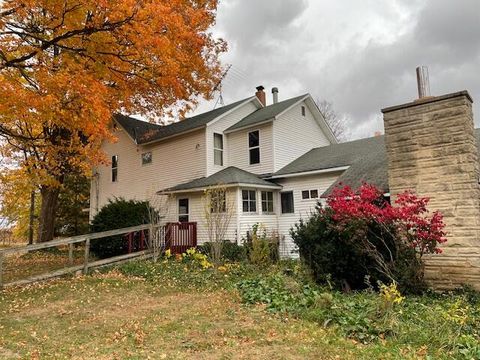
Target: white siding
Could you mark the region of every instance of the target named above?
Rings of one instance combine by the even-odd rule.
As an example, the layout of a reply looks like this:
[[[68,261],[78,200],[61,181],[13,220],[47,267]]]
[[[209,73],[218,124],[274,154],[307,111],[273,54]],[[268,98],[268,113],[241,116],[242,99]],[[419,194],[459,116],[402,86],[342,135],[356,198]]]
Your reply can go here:
[[[279,209],[278,226],[279,234],[285,236],[284,255],[291,255],[291,252],[295,247],[289,233],[292,226],[301,218],[308,218],[310,213],[315,207],[317,203],[317,200],[302,200],[302,190],[311,190],[318,189],[319,196],[332,185],[341,174],[341,172],[336,173],[312,175],[293,178],[287,178],[277,182],[284,187],[281,191],[293,191],[294,201],[294,213],[290,214],[281,214],[281,209]]]
[[[205,205],[204,194],[201,192],[196,192],[192,193],[178,194],[170,198],[170,205],[166,220],[169,222],[178,222],[178,199],[189,198],[189,222],[197,222],[197,243],[201,244],[210,240],[208,234],[205,217]],[[227,199],[228,207],[232,209],[231,214],[230,222],[226,233],[225,240],[229,240],[235,243],[237,231],[237,189],[228,189],[227,194]]]
[[[183,135],[149,146],[137,146],[128,136],[124,130],[118,130],[115,134],[118,138],[117,143],[106,143],[101,147],[110,160],[112,155],[118,155],[118,182],[111,182],[111,165],[98,166],[96,170],[98,174],[92,182],[90,216],[93,217],[98,210],[114,197],[122,197],[126,199],[148,200],[155,196],[157,191],[204,176],[206,172],[205,129]],[[141,154],[148,151],[152,151],[152,164],[142,165]]]
[[[235,164],[229,164],[229,151],[231,151],[228,145],[228,138],[224,135],[223,139],[224,143],[223,162],[224,166],[220,166],[214,165],[214,160],[213,141],[214,133],[222,133],[231,126],[238,122],[251,113],[257,110],[258,108],[252,100],[236,109],[230,113],[213,123],[208,125],[206,133],[207,169],[207,176],[208,176],[231,165],[235,166]],[[237,151],[234,148],[233,151]]]
[[[268,123],[263,125],[227,134],[228,148],[228,159],[229,165],[237,167],[255,174],[267,174],[273,172],[273,142],[272,123]],[[260,164],[249,165],[248,132],[259,130],[260,144]]]
[[[301,102],[280,116],[275,120],[273,125],[274,147],[274,171],[277,171],[313,148],[329,145],[330,143],[312,114],[305,102]],[[306,113],[304,118],[301,112],[301,106],[304,106]]]
[[[279,207],[277,191],[265,189],[241,188],[238,192],[238,212],[239,216],[238,221],[238,243],[241,245],[246,238],[247,231],[251,231],[253,225],[257,223],[263,225],[269,234],[272,231],[278,232],[278,213]],[[257,213],[243,213],[242,202],[242,190],[256,190],[256,205]],[[261,191],[272,191],[274,194],[273,201],[274,199],[274,214],[266,214],[262,213],[261,202]]]

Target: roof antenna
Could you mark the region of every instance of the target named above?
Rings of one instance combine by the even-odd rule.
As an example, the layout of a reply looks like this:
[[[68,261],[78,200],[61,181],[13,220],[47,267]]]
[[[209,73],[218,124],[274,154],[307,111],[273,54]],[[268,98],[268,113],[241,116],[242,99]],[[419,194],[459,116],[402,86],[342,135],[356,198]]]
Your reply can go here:
[[[216,84],[214,88],[213,87],[213,92],[218,91],[219,91],[219,96],[214,106],[214,110],[216,108],[219,103],[222,107],[223,106],[225,105],[223,97],[222,88],[222,83],[226,76],[232,66],[232,64],[229,64],[226,69],[223,73],[219,80]]]

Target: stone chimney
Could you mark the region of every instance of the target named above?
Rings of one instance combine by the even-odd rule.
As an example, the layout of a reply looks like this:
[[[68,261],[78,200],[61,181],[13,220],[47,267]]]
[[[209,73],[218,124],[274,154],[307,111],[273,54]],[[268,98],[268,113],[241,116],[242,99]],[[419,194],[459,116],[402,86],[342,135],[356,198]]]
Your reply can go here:
[[[388,176],[390,193],[393,201],[398,194],[406,190],[414,190],[418,195],[430,198],[429,209],[443,212],[448,242],[442,246],[443,253],[426,257],[425,279],[437,289],[449,289],[459,287],[464,284],[469,284],[480,290],[480,205],[479,160],[474,128],[472,108],[472,99],[467,91],[462,91],[437,97],[424,97],[412,102],[383,109],[385,132],[385,139],[388,161]]]
[[[255,94],[260,101],[263,105],[264,106],[266,106],[266,95],[264,90],[265,88],[261,85],[259,86],[257,86],[256,89],[257,90]]]

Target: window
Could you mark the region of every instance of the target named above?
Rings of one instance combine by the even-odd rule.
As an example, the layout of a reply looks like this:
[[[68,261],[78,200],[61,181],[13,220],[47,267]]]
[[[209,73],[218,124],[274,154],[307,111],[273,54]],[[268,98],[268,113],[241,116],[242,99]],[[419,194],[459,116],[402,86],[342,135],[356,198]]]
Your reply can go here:
[[[314,199],[318,198],[318,190],[316,189],[312,189],[314,190],[303,190],[302,193],[302,199]]]
[[[301,106],[301,112],[302,116],[305,116],[306,115],[306,111],[305,106]]]
[[[294,213],[294,201],[293,192],[291,191],[289,192],[282,192],[281,195],[281,208],[282,214],[293,213]]]
[[[214,133],[214,164],[217,165],[223,166],[223,136],[222,134]]]
[[[111,159],[111,162],[112,182],[117,182],[118,180],[118,155],[113,155]]]
[[[152,152],[141,153],[142,162],[142,166],[143,165],[151,164],[152,162]]]
[[[178,206],[178,215],[179,222],[189,222],[189,199],[187,198],[183,198],[185,199],[179,199]]]
[[[256,212],[256,191],[254,190],[242,190],[242,198],[243,212]]]
[[[274,212],[273,201],[273,192],[267,191],[262,191],[261,195],[262,199],[262,212],[265,213],[272,213]]]
[[[260,156],[259,135],[259,130],[255,130],[257,131],[249,132],[248,137],[249,151],[249,155],[250,165],[255,164],[259,164],[260,162]]]
[[[223,190],[213,190],[211,193],[211,212],[214,213],[225,213],[226,211],[226,192]]]

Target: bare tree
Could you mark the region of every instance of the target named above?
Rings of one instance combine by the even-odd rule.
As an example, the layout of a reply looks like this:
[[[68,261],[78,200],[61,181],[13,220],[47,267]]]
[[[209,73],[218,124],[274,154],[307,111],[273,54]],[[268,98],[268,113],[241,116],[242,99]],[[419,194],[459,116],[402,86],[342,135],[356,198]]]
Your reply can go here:
[[[228,191],[226,187],[222,186],[218,186],[216,187],[211,187],[205,190],[203,198],[204,210],[204,218],[208,236],[211,243],[211,257],[214,263],[220,263],[222,254],[223,244],[226,239],[226,235],[233,213],[235,203],[228,198]]]
[[[348,118],[345,114],[341,115],[336,112],[333,106],[333,103],[329,101],[317,99],[316,104],[330,127],[334,135],[340,143],[349,139],[349,134],[347,126]]]
[[[168,215],[170,198],[168,195],[158,195],[153,197],[149,201],[148,209],[149,223],[150,225],[147,246],[153,254],[153,260],[157,261],[163,251],[165,234],[165,226]]]

